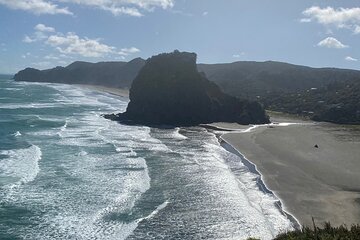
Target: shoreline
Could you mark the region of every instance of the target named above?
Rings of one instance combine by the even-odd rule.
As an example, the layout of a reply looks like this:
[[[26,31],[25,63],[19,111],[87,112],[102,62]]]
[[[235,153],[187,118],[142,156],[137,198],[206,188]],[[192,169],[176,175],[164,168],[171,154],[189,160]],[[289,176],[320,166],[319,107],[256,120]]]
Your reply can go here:
[[[220,138],[234,148],[245,160],[255,165],[256,171],[260,174],[265,185],[281,201],[283,210],[291,214],[302,225],[312,227],[311,216],[319,223],[330,222],[334,225],[340,225],[345,224],[349,226],[360,223],[360,206],[359,202],[360,196],[360,191],[356,184],[360,179],[357,173],[360,169],[356,156],[360,156],[360,132],[354,135],[350,130],[344,131],[347,127],[322,123],[302,122],[301,119],[299,124],[282,125],[281,123],[272,127],[257,127],[252,129],[253,131],[235,131],[223,134]],[[334,138],[335,133],[341,137],[349,140]],[[314,147],[313,143],[319,143],[319,148]]]
[[[266,193],[273,194],[279,202],[275,204],[279,209],[293,224],[294,229],[303,226],[312,226],[311,218],[314,217],[319,224],[329,220],[333,225],[340,225],[345,224],[349,225],[358,223],[360,214],[360,191],[354,182],[360,182],[360,177],[355,176],[347,177],[341,159],[347,159],[346,153],[350,152],[356,156],[360,156],[360,143],[355,147],[356,153],[345,144],[333,139],[326,127],[329,125],[334,126],[334,133],[342,126],[323,123],[317,123],[294,118],[290,119],[286,116],[277,116],[270,124],[245,126],[236,124],[226,123],[202,124],[198,126],[213,131],[222,131],[227,133],[216,134],[222,147],[226,150],[237,155],[249,170],[258,175],[257,184],[260,190]],[[126,98],[127,96],[116,91],[108,92],[105,87],[89,86],[94,90],[109,93]],[[360,164],[356,164],[350,155],[349,168],[360,171]],[[315,152],[314,143],[320,146]],[[336,179],[339,183],[331,179],[337,174]],[[79,86],[89,88],[88,84]],[[343,170],[338,174],[337,169]],[[327,159],[332,160],[327,163]],[[307,145],[305,149],[303,145]]]
[[[291,222],[294,229],[301,229],[301,225],[299,220],[293,215],[286,210],[283,203],[281,198],[273,191],[268,187],[263,179],[263,174],[259,171],[254,163],[248,159],[235,147],[229,142],[222,137],[227,133],[219,135],[216,134],[220,144],[225,150],[236,155],[240,158],[242,162],[249,170],[251,172],[257,175],[256,184],[258,186],[259,190],[267,194],[273,195],[277,200],[274,204],[277,209]],[[236,131],[249,131],[255,128],[263,126],[263,127],[273,125],[273,123],[269,124],[259,125],[242,125],[230,123],[218,123],[214,124],[203,124],[199,125],[199,126],[211,131],[217,131],[217,130],[229,132],[230,133]],[[108,92],[109,88],[99,86],[89,85],[76,85],[82,87],[83,87],[102,92],[106,92],[112,94],[123,97],[128,97],[128,95],[120,94],[123,92],[114,91]]]
[[[278,200],[274,204],[277,209],[291,222],[294,229],[301,230],[302,225],[298,219],[294,215],[287,211],[281,198],[273,191],[268,187],[263,179],[263,175],[257,168],[256,164],[248,159],[242,154],[240,150],[235,147],[229,142],[222,137],[229,133],[219,134],[213,131],[224,131],[229,132],[240,131],[245,132],[249,130],[253,129],[257,127],[262,127],[269,126],[272,124],[258,125],[241,125],[237,126],[237,124],[230,124],[226,127],[218,126],[219,122],[215,124],[202,124],[201,127],[213,132],[216,136],[220,144],[225,150],[238,156],[243,164],[247,167],[249,171],[257,175],[256,182],[257,187],[258,186],[259,190],[266,194],[272,195]]]
[[[241,152],[220,136],[220,139],[224,142],[221,142],[221,146],[226,150],[238,156],[241,160],[244,165],[248,168],[250,172],[255,174],[258,175],[257,180],[256,178],[257,187],[258,185],[260,191],[264,192],[264,193],[273,195],[277,200],[275,204],[279,211],[289,219],[295,229],[301,229],[302,226],[297,218],[286,210],[282,201],[280,197],[277,196],[275,192],[274,192],[268,187],[263,179],[263,176],[261,172],[257,169],[256,165],[244,156]]]
[[[109,87],[97,85],[87,84],[72,84],[72,85],[90,90],[101,92],[104,92],[112,95],[119,96],[125,98],[129,98],[129,89],[121,88]]]

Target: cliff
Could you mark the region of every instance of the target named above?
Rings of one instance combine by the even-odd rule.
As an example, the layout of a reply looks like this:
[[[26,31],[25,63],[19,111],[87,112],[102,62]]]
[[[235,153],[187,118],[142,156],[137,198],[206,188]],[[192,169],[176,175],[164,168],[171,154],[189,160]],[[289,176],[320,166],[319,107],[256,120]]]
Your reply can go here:
[[[217,85],[209,81],[204,74],[198,72],[196,62],[196,54],[176,51],[172,53],[156,55],[147,60],[145,65],[134,80],[130,90],[130,102],[125,113],[107,115],[106,117],[111,119],[129,123],[141,124],[182,125],[194,125],[202,123],[221,122],[236,122],[241,124],[260,123],[268,123],[269,120],[260,104],[253,102],[238,99],[223,93]]]

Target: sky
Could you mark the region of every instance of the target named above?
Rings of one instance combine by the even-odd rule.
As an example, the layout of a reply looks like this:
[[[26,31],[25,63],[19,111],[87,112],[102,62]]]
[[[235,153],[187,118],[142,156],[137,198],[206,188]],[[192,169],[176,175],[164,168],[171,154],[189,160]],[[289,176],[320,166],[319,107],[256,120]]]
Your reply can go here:
[[[0,0],[0,73],[14,73],[27,67],[43,69],[66,65],[78,60],[91,62],[108,61],[129,61],[137,57],[147,58],[154,55],[175,50],[197,52],[199,63],[221,63],[239,61],[278,61],[315,67],[333,67],[353,69],[360,69],[360,2],[356,0],[320,0],[316,1],[300,0]]]

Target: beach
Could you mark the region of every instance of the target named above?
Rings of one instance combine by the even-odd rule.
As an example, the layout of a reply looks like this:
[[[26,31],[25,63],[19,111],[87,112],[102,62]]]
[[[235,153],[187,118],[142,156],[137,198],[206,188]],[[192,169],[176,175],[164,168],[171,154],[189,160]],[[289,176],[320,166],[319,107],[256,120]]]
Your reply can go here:
[[[83,88],[85,88],[96,91],[109,93],[115,95],[127,98],[129,97],[129,89],[121,88],[108,87],[96,85],[84,84],[76,84],[74,85]]]
[[[295,217],[303,225],[312,226],[312,216],[319,225],[328,220],[335,225],[345,224],[349,226],[360,222],[360,174],[360,128],[355,126],[345,126],[327,123],[318,123],[284,114],[272,113],[270,118],[273,123],[271,127],[267,125],[252,127],[231,123],[220,123],[208,124],[204,127],[230,132],[220,137],[256,166],[256,170],[260,173],[267,188],[276,194],[281,201],[284,210]],[[128,98],[128,90],[88,85],[79,85],[79,86]]]
[[[290,122],[285,124],[258,127],[246,132],[240,130],[224,134],[222,138],[255,165],[267,187],[281,199],[284,209],[291,214],[303,225],[312,226],[312,216],[316,223],[321,224],[327,220],[334,225],[345,224],[349,226],[360,223],[360,173],[360,128],[353,126],[343,126],[327,123],[314,123],[309,121],[292,119],[276,116],[271,122]]]
[[[267,188],[275,193],[280,200],[285,211],[292,215],[303,225],[312,226],[312,216],[319,225],[328,220],[335,225],[347,224],[349,226],[360,222],[360,173],[360,128],[353,126],[344,126],[327,123],[317,123],[284,114],[270,113],[273,124],[270,128],[268,125],[252,127],[231,123],[220,123],[208,124],[204,127],[230,132],[220,137],[256,166],[257,170],[262,176]],[[88,85],[79,85],[79,86],[128,98],[128,90]]]

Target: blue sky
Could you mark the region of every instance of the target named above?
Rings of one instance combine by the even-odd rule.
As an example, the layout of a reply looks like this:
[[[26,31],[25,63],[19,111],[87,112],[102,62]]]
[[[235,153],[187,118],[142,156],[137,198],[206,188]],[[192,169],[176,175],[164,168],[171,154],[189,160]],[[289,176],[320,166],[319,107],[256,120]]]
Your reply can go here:
[[[191,51],[198,53],[198,63],[213,63],[243,61],[262,61],[271,60],[318,67],[334,67],[360,69],[360,5],[357,0],[349,1],[325,0],[321,1],[293,0],[139,0],[0,0],[0,73],[14,73],[26,67],[32,67],[42,69],[58,66],[65,66],[76,60],[96,62],[101,61],[128,61],[136,57],[148,58],[152,55],[177,49],[184,51]]]

